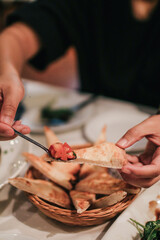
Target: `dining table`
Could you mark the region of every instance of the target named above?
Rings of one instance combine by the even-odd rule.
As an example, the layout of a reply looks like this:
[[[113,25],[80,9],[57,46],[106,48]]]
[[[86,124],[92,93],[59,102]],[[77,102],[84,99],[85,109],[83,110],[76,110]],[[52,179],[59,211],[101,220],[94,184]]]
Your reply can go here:
[[[0,240],[37,240],[60,240],[64,239],[67,240],[98,240],[105,239],[105,235],[110,228],[114,223],[118,216],[100,225],[96,226],[81,227],[79,226],[68,226],[62,223],[52,219],[46,216],[37,209],[27,198],[25,193],[15,188],[8,183],[6,183],[0,190]],[[83,112],[70,124],[65,127],[61,126],[53,129],[58,137],[62,142],[66,142],[71,145],[82,144],[95,141],[101,128],[105,123],[106,118],[109,122],[107,126],[107,139],[110,141],[115,141],[131,126],[138,121],[142,120],[155,113],[156,109],[150,107],[139,105],[124,101],[103,96],[98,96],[96,100],[88,106],[87,112]],[[21,118],[23,123],[29,125],[31,129],[30,137],[44,145],[46,145],[43,126],[36,124],[37,117],[36,119],[37,110],[49,102],[54,99],[54,93],[59,99],[67,97],[66,103],[71,98],[70,102],[67,104],[75,104],[80,100],[86,99],[91,94],[87,93],[82,93],[76,90],[65,89],[58,87],[23,79],[26,92],[23,102],[25,110]],[[30,145],[30,152],[36,155],[40,155],[43,154],[43,150],[31,144]],[[137,144],[135,148],[128,149],[131,152],[141,152],[144,148],[144,144],[143,142],[139,145]],[[25,172],[28,168],[28,164],[26,164],[24,168],[17,174],[20,176],[24,176]],[[3,142],[4,145],[8,143]],[[5,171],[8,171],[6,167]]]

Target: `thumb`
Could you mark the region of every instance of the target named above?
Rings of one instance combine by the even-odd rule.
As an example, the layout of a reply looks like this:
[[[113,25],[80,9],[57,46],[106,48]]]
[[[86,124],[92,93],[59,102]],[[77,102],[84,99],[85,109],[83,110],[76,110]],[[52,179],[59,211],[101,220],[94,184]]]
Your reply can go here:
[[[129,147],[146,136],[151,133],[150,132],[148,126],[148,119],[130,129],[121,137],[123,138],[120,138],[116,144],[118,147],[123,148],[127,148]]]

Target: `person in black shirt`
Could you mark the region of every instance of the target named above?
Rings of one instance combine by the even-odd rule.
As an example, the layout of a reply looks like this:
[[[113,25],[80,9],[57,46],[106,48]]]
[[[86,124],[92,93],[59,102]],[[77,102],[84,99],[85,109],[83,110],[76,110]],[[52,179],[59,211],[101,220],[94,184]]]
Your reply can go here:
[[[160,52],[159,48],[160,36],[160,2],[157,0],[127,0],[121,1],[91,0],[39,0],[25,5],[9,16],[7,23],[8,27],[3,32],[0,37],[0,78],[1,100],[0,129],[1,139],[8,139],[14,136],[12,125],[17,107],[24,94],[24,88],[20,80],[20,76],[24,63],[28,61],[36,68],[42,70],[50,63],[63,55],[70,46],[74,46],[77,51],[81,84],[81,90],[85,91],[134,102],[134,103],[157,107],[160,101],[159,87],[160,71]],[[160,178],[160,159],[159,161],[160,129],[159,124],[160,116],[156,115],[149,118],[145,121],[127,132],[117,143],[118,147],[126,148],[142,138],[146,136],[149,141],[147,149],[141,157],[129,157],[130,163],[122,169],[122,175],[128,182],[143,186],[150,186]],[[15,122],[16,127],[24,133],[28,133],[30,128]]]

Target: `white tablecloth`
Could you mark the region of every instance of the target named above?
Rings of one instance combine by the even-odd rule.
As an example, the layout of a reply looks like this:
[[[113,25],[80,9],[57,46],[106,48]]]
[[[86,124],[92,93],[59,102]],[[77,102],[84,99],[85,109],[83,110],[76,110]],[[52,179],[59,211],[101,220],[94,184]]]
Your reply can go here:
[[[105,233],[112,222],[108,222],[99,226],[91,227],[70,227],[58,222],[48,218],[44,215],[31,204],[26,197],[24,192],[22,192],[14,188],[7,184],[0,192],[0,240],[10,240],[14,239],[19,240],[47,240],[51,239],[58,240],[76,240],[98,240],[102,239]],[[124,108],[131,107],[131,105],[121,101],[101,97],[96,101],[95,116],[111,108],[118,108],[123,111]],[[59,138],[62,142],[66,141],[70,144],[77,144],[84,143],[87,141],[83,133],[83,127],[72,130],[68,132],[57,134]],[[30,134],[33,138],[43,144],[45,144],[45,140],[43,134]],[[37,94],[37,85],[30,83],[25,82],[27,89],[30,89]],[[26,101],[29,107],[31,103],[33,108],[36,103],[36,94],[34,100],[30,101],[29,94],[28,95],[28,100],[26,94]],[[37,147],[33,147],[33,154],[41,154],[41,150]],[[152,112],[152,109],[147,109],[146,107],[145,111]],[[40,85],[40,89],[43,90],[43,85]],[[136,106],[132,105],[135,109]]]

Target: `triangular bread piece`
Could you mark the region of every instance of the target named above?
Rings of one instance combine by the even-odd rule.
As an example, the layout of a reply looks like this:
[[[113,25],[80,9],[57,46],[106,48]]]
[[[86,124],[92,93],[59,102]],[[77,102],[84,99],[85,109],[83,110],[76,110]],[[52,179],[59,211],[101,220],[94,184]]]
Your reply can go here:
[[[109,173],[101,172],[96,172],[89,175],[89,176],[83,179],[76,184],[75,189],[78,191],[84,191],[99,194],[109,195],[117,191],[122,190],[123,190],[130,193],[135,194],[135,191],[137,194],[140,190],[140,188],[133,186],[123,181],[123,180],[112,177]]]
[[[45,126],[44,127],[44,131],[47,144],[48,148],[51,147],[49,146],[57,142],[61,142],[60,141],[59,139],[56,135],[49,127]]]
[[[53,161],[49,163],[51,164],[50,165],[59,171],[61,171],[61,173],[66,173],[70,174],[75,175],[79,172],[80,168],[80,164],[79,163],[67,162],[59,162]],[[49,155],[45,154],[40,157],[43,161],[47,162],[46,161],[48,160],[48,156]]]
[[[109,169],[105,167],[97,166],[85,163],[85,164],[82,165],[80,169],[79,176],[80,179],[82,179],[86,177],[95,172],[107,172],[108,170]]]
[[[77,213],[81,213],[88,209],[90,207],[91,203],[93,203],[95,200],[95,194],[87,192],[81,192],[73,190],[71,190],[70,193],[71,198],[74,205],[77,210]]]
[[[103,142],[105,143],[98,144],[92,147],[81,149],[74,150],[75,154],[76,152],[77,159],[73,160],[76,164],[76,162],[85,163],[89,163],[95,165],[103,166],[105,167],[121,169],[127,162],[127,157],[125,151],[117,146],[113,143],[107,142]]]
[[[55,167],[45,161],[41,158],[33,154],[27,153],[22,154],[25,156],[27,161],[44,175],[48,178],[54,182],[67,189],[72,189],[72,186],[71,181],[74,181],[75,179],[74,175],[71,174],[66,172],[67,173],[62,172]]]
[[[92,208],[103,208],[111,206],[121,201],[127,196],[127,192],[121,190],[116,192],[115,192],[108,196],[103,197],[98,199],[92,204]]]
[[[92,143],[86,142],[88,143],[81,144],[71,145],[72,150],[86,148],[91,147],[94,145]]]
[[[79,175],[80,179],[87,177],[87,176],[96,171],[100,171],[107,172],[108,170],[108,168],[94,165],[90,164],[84,163],[80,169],[80,171]],[[99,137],[98,135],[97,141],[93,144],[95,145],[105,142],[106,142],[106,131],[107,127],[105,124],[101,131]]]
[[[59,187],[55,184],[51,182],[43,180],[35,179],[31,179],[27,178],[17,177],[18,178],[9,179],[9,183],[19,189],[29,193],[34,194],[48,201],[58,205],[65,208],[70,208],[70,199],[68,195],[63,189]]]

